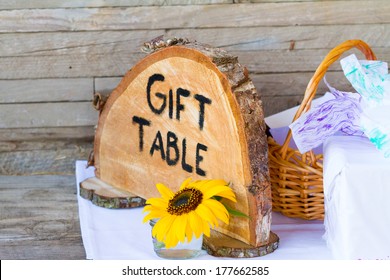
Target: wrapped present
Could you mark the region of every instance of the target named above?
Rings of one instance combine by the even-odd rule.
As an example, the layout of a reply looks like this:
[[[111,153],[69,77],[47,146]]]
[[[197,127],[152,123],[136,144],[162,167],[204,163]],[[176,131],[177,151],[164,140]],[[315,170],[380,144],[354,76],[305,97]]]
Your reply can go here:
[[[325,218],[324,222],[326,231],[325,238],[334,258],[339,259],[390,259],[390,205],[389,201],[390,193],[390,160],[385,158],[380,151],[375,148],[367,137],[349,136],[331,136],[324,142],[324,174]]]
[[[373,60],[358,60],[354,54],[340,60],[345,75],[355,89],[356,93],[342,92],[330,87],[331,92],[335,98],[314,106],[303,114],[290,125],[295,142],[300,152],[304,153],[323,144],[323,175],[326,239],[329,248],[336,259],[390,259],[390,236],[388,232],[390,225],[390,206],[388,199],[390,192],[390,79],[387,63]]]

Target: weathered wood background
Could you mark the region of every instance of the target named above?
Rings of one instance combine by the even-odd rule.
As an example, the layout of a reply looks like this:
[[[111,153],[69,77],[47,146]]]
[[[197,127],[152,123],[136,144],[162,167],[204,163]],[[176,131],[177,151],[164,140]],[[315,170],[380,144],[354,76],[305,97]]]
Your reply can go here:
[[[74,160],[86,159],[92,148],[94,129],[98,115],[91,105],[93,91],[110,92],[117,84],[126,71],[145,55],[139,50],[143,43],[158,36],[173,37],[184,37],[225,49],[238,56],[240,62],[247,67],[264,104],[265,115],[269,115],[297,105],[300,101],[307,83],[318,65],[329,50],[346,39],[361,39],[370,44],[380,60],[390,61],[390,0],[317,1],[313,0],[164,0],[131,1],[115,0],[50,0],[12,1],[0,0],[0,232],[0,258],[84,258],[79,232],[74,180]],[[340,67],[336,65],[329,71],[328,80],[337,88],[348,89],[347,83],[340,72]],[[52,200],[67,203],[65,208],[54,203],[46,205],[42,200]],[[322,85],[318,93],[324,93],[326,88]],[[20,205],[28,199],[29,203]],[[56,231],[64,234],[52,234]]]

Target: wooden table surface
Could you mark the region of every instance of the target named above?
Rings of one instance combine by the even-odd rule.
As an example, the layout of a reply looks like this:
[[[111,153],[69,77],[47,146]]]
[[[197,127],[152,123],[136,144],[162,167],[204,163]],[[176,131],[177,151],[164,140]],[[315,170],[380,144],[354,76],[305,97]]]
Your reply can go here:
[[[66,259],[82,259],[86,258],[81,236],[79,221],[75,175],[47,175],[25,176],[6,176],[0,175],[0,259]]]

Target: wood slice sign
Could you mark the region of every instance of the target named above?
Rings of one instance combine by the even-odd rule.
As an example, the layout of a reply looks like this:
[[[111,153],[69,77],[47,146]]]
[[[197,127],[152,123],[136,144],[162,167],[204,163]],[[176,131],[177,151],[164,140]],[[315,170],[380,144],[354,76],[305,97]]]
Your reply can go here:
[[[95,137],[94,158],[97,178],[114,187],[146,199],[160,196],[156,188],[156,183],[162,183],[176,191],[183,180],[189,177],[196,179],[223,179],[230,183],[237,197],[238,202],[230,206],[246,214],[251,218],[231,217],[230,225],[218,229],[219,233],[256,247],[268,244],[270,236],[271,212],[271,191],[268,171],[267,144],[263,112],[260,98],[248,76],[246,69],[238,63],[237,58],[220,49],[192,42],[185,43],[160,48],[147,56],[131,69],[109,97],[101,112]]]

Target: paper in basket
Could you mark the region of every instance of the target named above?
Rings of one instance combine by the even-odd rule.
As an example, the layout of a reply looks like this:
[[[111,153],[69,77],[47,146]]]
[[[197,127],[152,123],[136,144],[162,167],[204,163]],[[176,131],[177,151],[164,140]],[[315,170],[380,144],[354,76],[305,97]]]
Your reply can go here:
[[[360,125],[365,134],[376,147],[379,150],[383,153],[386,158],[390,157],[390,76],[388,73],[388,64],[380,61],[367,61],[363,60],[359,61],[355,55],[351,55],[341,60],[341,64],[345,75],[355,89],[362,97],[361,105],[362,111],[360,118]]]
[[[359,125],[359,117],[361,113],[360,98],[359,94],[355,93],[339,91],[328,84],[324,78],[325,82],[333,96],[333,98],[313,107],[290,125],[294,140],[300,152],[304,153],[313,149],[321,145],[329,137],[336,134],[341,133],[349,135],[363,135]]]

